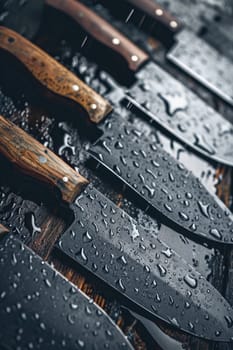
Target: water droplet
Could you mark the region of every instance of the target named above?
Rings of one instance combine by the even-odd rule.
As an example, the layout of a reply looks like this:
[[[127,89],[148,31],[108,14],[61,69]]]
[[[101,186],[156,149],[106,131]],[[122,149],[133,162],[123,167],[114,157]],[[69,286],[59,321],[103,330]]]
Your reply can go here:
[[[165,276],[167,272],[166,268],[164,268],[161,264],[157,264],[158,269],[161,277],[164,277]]]
[[[83,235],[83,241],[84,243],[88,243],[92,241],[93,238],[92,237],[87,230]]]
[[[184,221],[188,221],[189,220],[189,216],[186,214],[182,212],[179,212],[179,214],[180,218]]]
[[[166,110],[168,114],[168,115],[173,116],[176,112],[180,110],[184,110],[187,108],[188,104],[187,100],[185,95],[180,93],[181,92],[176,92],[172,94],[170,93],[166,93],[160,94],[159,92],[158,96],[162,99],[165,104]]]
[[[15,253],[13,253],[12,256],[11,262],[14,267],[17,263],[17,259]]]
[[[214,229],[210,229],[209,233],[214,237],[217,239],[222,240],[222,235],[215,227]]]
[[[121,291],[125,292],[126,289],[121,278],[119,279],[118,279],[116,283],[119,287],[121,290]]]
[[[227,323],[228,328],[229,328],[233,327],[233,319],[229,316],[225,316],[225,319]]]
[[[196,288],[197,286],[197,280],[193,277],[190,275],[188,274],[184,276],[184,280],[188,285],[188,286],[192,288]]]
[[[201,212],[205,217],[210,218],[210,214],[209,212],[210,206],[209,204],[205,204],[200,201],[198,201],[198,205]]]
[[[167,258],[171,258],[171,257],[173,254],[171,249],[170,248],[166,248],[168,249],[162,251],[162,252]]]

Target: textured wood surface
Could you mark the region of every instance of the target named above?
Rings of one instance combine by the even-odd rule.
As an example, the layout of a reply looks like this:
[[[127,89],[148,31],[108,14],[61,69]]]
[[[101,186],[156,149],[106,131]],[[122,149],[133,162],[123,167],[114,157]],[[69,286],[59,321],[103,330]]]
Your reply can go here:
[[[0,152],[14,164],[24,173],[56,188],[61,192],[62,198],[65,202],[72,203],[73,201],[82,190],[84,186],[88,184],[88,181],[74,170],[61,159],[52,152],[11,122],[0,116]]]
[[[155,19],[156,21],[160,22],[166,26],[170,31],[175,33],[179,31],[181,28],[181,23],[166,10],[154,1],[152,0],[127,0],[129,3],[141,10],[151,17]]]
[[[65,1],[57,0],[46,0],[47,4],[65,13],[75,20],[84,30],[98,41],[110,48],[114,51],[118,53],[127,61],[129,68],[133,71],[137,71],[142,64],[149,59],[148,55],[142,50],[118,31],[102,18],[81,3],[75,0],[69,0]]]
[[[0,48],[5,50],[17,58],[41,84],[53,93],[62,97],[76,102],[83,107],[92,122],[97,123],[103,119],[111,110],[110,104],[103,98],[91,89],[73,74],[47,54],[17,33],[4,27],[0,27]]]

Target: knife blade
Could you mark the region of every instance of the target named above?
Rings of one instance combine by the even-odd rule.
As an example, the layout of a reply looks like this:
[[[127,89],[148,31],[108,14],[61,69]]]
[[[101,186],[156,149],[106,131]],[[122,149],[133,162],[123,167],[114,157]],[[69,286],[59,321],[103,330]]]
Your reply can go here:
[[[213,109],[207,105],[196,95],[153,62],[148,62],[148,56],[129,40],[116,30],[99,16],[82,4],[73,0],[69,0],[61,2],[57,0],[46,0],[47,4],[67,14],[77,21],[83,28],[97,40],[122,56],[128,64],[129,68],[135,75],[136,81],[131,87],[126,95],[122,93],[117,97],[117,101],[114,92],[108,96],[115,103],[124,96],[147,116],[164,128],[171,134],[196,151],[212,160],[231,166],[233,165],[233,158],[231,150],[233,145],[232,137],[233,129],[232,125]],[[1,44],[1,37],[0,40],[0,46],[12,53],[20,59],[20,47],[18,47],[18,52],[12,50],[13,45]],[[140,69],[143,63],[147,65]],[[21,42],[26,45],[26,41]]]
[[[100,349],[104,347],[114,349],[133,349],[127,339],[105,312],[75,286],[68,281],[48,264],[11,234],[7,234],[7,236],[0,240],[1,260],[0,266],[1,278],[0,294],[1,298],[0,319],[0,337],[1,349],[49,349],[53,347],[57,349]]]
[[[233,318],[233,311],[221,295],[198,273],[165,244],[156,238],[153,232],[148,232],[123,211],[99,192],[82,177],[54,154],[22,130],[9,121],[0,116],[0,152],[25,173],[55,187],[60,191],[63,202],[70,205],[75,219],[69,228],[62,236],[58,244],[59,248],[86,269],[146,311],[170,324],[196,336],[218,340],[231,341],[232,331],[227,322]],[[81,189],[86,185],[85,191]]]
[[[170,157],[169,154],[160,147],[150,142],[144,138],[143,147],[140,154],[143,160],[142,165],[140,165],[140,173],[136,172],[137,169],[136,164],[141,162],[136,158],[129,162],[129,167],[126,172],[120,170],[123,164],[122,158],[106,157],[96,157],[100,161],[126,183],[145,200],[152,206],[171,224],[177,228],[178,232],[183,231],[194,236],[219,243],[228,244],[233,244],[231,227],[233,220],[232,214],[227,209],[216,197],[211,196],[192,174],[185,169],[182,176],[178,170],[172,175],[173,171],[169,171],[168,163],[172,162],[174,169],[178,169],[182,170],[183,166],[178,162]],[[85,106],[89,113],[89,118],[93,123],[98,123],[111,108],[108,102],[93,92],[82,83],[71,73],[37,47],[25,39],[14,32],[4,28],[0,28],[0,46],[5,47],[7,51],[14,54],[32,73],[41,83],[45,85],[49,90],[76,102],[77,103],[89,101]],[[131,130],[130,124],[118,115],[112,112],[110,122],[119,119],[119,126],[117,125],[115,129],[116,137],[121,139],[121,133],[118,137],[118,130],[121,130],[123,122],[127,130]],[[180,199],[180,188],[188,189],[184,192],[192,192],[192,201],[197,211],[197,217],[190,211],[188,198]],[[156,186],[159,184],[161,190],[160,178],[164,178],[164,189],[171,193],[160,192],[161,199],[159,203]],[[162,158],[158,163],[160,168],[155,171],[157,164],[156,159],[158,153],[152,151],[157,147]],[[130,147],[127,152],[130,156],[134,155],[135,145],[129,142]],[[146,158],[142,155],[148,153],[148,147],[152,163],[148,164]],[[170,194],[174,202],[175,211],[171,209],[174,206],[168,203]],[[114,153],[112,149],[105,147],[105,140],[102,144],[107,152]],[[77,91],[73,92],[73,86],[81,88]],[[95,103],[95,109],[91,111],[91,105]],[[146,169],[150,169],[153,174],[148,174]],[[187,187],[186,185],[186,175],[189,179]],[[142,178],[147,179],[147,183],[143,183]],[[195,191],[193,191],[193,184],[196,183]],[[166,163],[163,159],[169,159],[170,161]],[[121,148],[121,142],[117,147]],[[107,134],[111,131],[106,130]],[[179,186],[176,184],[179,180]],[[136,129],[133,134],[137,133]],[[137,173],[137,177],[133,176]]]
[[[65,13],[70,16],[90,34],[98,41],[107,46],[119,54],[121,54],[128,63],[129,68],[135,75],[136,81],[131,87],[125,97],[135,106],[139,109],[147,116],[164,128],[175,137],[205,156],[218,162],[232,166],[233,165],[232,148],[232,140],[233,126],[218,113],[204,102],[196,95],[153,62],[148,62],[148,56],[134,44],[115,29],[99,16],[78,1],[70,0],[63,2],[56,0],[46,0],[47,4]],[[165,15],[164,20],[168,25],[173,19]],[[117,97],[113,91],[113,103]],[[180,28],[179,22],[177,22],[177,29]]]
[[[233,243],[233,214],[220,202],[216,196],[212,196],[195,176],[154,142],[152,142],[133,126],[129,124],[123,125],[119,122],[116,120],[107,121],[103,134],[89,150],[90,155],[125,182],[130,188],[145,200],[148,204],[154,208],[171,222],[174,229],[177,224],[177,230],[181,231],[184,229],[192,234],[207,239],[223,243]]]
[[[233,94],[232,90],[233,70],[233,64],[229,59],[225,57],[203,40],[196,35],[189,29],[184,28],[175,35],[175,44],[168,50],[166,57],[171,62],[187,73],[223,100],[233,106]],[[170,30],[172,36],[174,33],[174,29],[180,29],[180,25],[178,19],[167,20],[167,18],[172,18],[170,14],[152,0],[145,0],[141,1],[135,0],[126,0],[128,1],[148,14],[149,12],[154,18],[156,10],[160,15],[156,18]],[[151,10],[156,7],[155,12]]]
[[[203,38],[211,45],[215,48],[222,54],[229,58],[232,62],[233,60],[233,40],[232,36],[233,28],[232,18],[230,17],[222,17],[220,23],[215,21],[207,21],[205,22],[205,26],[206,30],[204,31]]]

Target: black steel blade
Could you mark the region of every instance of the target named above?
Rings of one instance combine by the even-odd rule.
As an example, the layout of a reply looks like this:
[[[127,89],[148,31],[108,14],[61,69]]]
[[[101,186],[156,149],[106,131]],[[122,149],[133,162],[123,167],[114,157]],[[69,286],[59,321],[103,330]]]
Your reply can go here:
[[[184,30],[176,36],[177,42],[167,54],[167,58],[173,63],[188,74],[198,81],[208,89],[213,92],[229,104],[233,106],[233,91],[232,87],[233,75],[233,63],[208,44],[203,40],[194,35],[191,31]]]
[[[0,241],[0,272],[1,276],[0,293],[0,339],[1,349],[57,349],[94,349],[133,349],[120,330],[101,309],[73,285],[66,280],[33,252],[16,239],[11,236]]]
[[[132,301],[148,312],[165,321],[189,333],[208,339],[230,341],[233,334],[233,310],[218,292],[197,272],[182,259],[170,248],[156,238],[154,231],[150,232],[141,227],[128,215],[91,186],[89,186],[77,199],[74,206],[75,220],[71,226],[62,236],[58,244],[59,249]]]
[[[20,0],[22,1],[16,0],[8,0],[6,1],[1,1],[0,8],[0,24],[10,28],[14,30],[23,35],[29,39],[32,39],[36,34],[39,28],[41,20],[44,4],[45,0]]]
[[[209,106],[194,93],[154,63],[150,63],[137,74],[137,81],[129,91],[128,100],[132,103],[144,113],[180,140],[202,154],[209,158],[221,163],[233,166],[233,125],[222,117],[222,116]]]
[[[207,42],[215,48],[222,54],[227,57],[232,61],[233,61],[233,35],[232,37],[233,29],[233,22],[232,17],[230,17],[224,16],[226,17],[221,18],[221,22],[209,21],[207,21],[205,25],[207,29],[207,30],[203,37]]]
[[[114,122],[107,122],[104,130],[104,134],[89,151],[91,155],[116,175],[142,197],[159,212],[169,220],[170,224],[176,225],[178,231],[184,229],[196,236],[222,243],[233,244],[233,214],[222,204],[217,197],[212,196],[195,176],[159,146],[156,142],[152,142],[139,131],[129,124],[121,125],[117,121],[120,117],[117,115]]]

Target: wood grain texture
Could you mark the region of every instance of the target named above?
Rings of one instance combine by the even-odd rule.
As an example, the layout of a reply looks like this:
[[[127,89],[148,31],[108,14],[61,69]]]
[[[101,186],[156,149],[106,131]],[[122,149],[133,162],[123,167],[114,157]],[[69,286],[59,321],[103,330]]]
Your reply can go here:
[[[177,33],[181,28],[182,26],[180,22],[178,19],[171,15],[168,11],[163,8],[158,4],[157,4],[152,0],[127,0],[128,2],[142,11],[157,21],[161,23],[166,26],[169,30],[169,31],[173,33]]]
[[[30,176],[59,189],[62,195],[62,199],[66,202],[71,203],[82,190],[84,186],[88,184],[88,181],[80,175],[61,159],[52,152],[11,122],[0,116],[0,153],[4,155],[7,159],[17,166],[24,173]]]
[[[68,0],[64,1],[60,0],[46,0],[47,4],[65,13],[71,17],[88,33],[94,38],[98,41],[110,48],[119,54],[125,59],[128,64],[130,70],[137,71],[142,64],[148,60],[148,55],[131,41],[112,26],[106,21],[91,10],[79,2],[75,0]]]
[[[42,50],[20,35],[10,29],[0,26],[0,47],[16,57],[41,84],[53,93],[57,95],[71,100],[79,104],[87,113],[90,120],[94,123],[99,123],[112,109],[108,101],[107,101],[84,83],[68,70]]]

